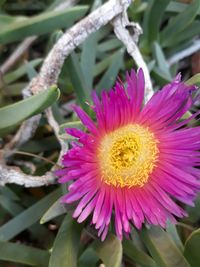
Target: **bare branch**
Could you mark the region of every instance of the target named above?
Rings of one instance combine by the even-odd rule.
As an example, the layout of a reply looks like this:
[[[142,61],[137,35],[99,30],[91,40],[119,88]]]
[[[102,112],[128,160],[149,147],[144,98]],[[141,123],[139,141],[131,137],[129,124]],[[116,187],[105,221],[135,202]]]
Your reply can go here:
[[[37,129],[38,126],[40,121],[41,116],[40,114],[35,116],[34,116],[27,120],[23,123],[22,124],[17,132],[10,142],[5,146],[5,149],[11,149],[19,147],[28,141],[34,134]]]
[[[53,109],[49,108],[46,110],[46,114],[48,121],[48,122],[52,127],[54,130],[54,132],[60,144],[61,148],[61,149],[58,161],[56,162],[59,164],[61,164],[62,158],[65,153],[68,149],[68,144],[62,140],[59,136],[59,126],[53,115],[52,110]],[[55,169],[53,166],[53,170]]]
[[[132,22],[130,23],[127,17],[126,13],[121,13],[121,14],[114,18],[112,22],[112,23],[114,27],[114,31],[119,40],[123,42],[127,49],[127,51],[133,58],[138,67],[141,67],[143,70],[145,78],[145,87],[146,85],[145,92],[145,99],[146,101],[150,99],[153,94],[153,90],[148,68],[144,60],[136,43],[140,34],[141,34],[141,29],[139,25],[135,23]]]
[[[27,187],[37,187],[41,186],[48,185],[55,183],[56,178],[55,177],[53,174],[53,172],[47,172],[45,175],[41,176],[37,176],[27,175],[21,171],[18,167],[14,167],[6,166],[2,164],[0,164],[0,186],[3,186],[7,184],[13,183]]]

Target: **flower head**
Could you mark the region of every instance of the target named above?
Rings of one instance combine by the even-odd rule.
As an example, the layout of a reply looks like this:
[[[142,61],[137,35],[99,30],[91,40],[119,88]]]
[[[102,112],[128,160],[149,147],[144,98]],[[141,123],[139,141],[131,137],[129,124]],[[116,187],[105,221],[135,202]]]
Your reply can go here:
[[[127,84],[126,89],[121,83],[117,82],[114,88],[107,92],[102,92],[101,99],[93,92],[94,111],[96,115],[96,124],[79,106],[74,108],[82,123],[87,127],[87,132],[72,128],[66,131],[78,140],[72,143],[72,147],[63,157],[64,168],[56,173],[60,176],[59,182],[64,183],[72,181],[68,188],[70,192],[61,199],[66,203],[77,202],[73,216],[80,224],[91,214],[91,220],[103,241],[107,234],[112,215],[113,214],[117,236],[121,239],[124,233],[129,235],[132,223],[139,230],[144,222],[165,227],[167,220],[176,223],[175,217],[182,217],[187,214],[177,203],[181,202],[192,205],[195,197],[200,188],[199,178],[200,174],[198,167],[200,163],[200,127],[190,127],[186,124],[198,114],[192,115],[188,120],[179,120],[193,104],[195,100],[194,94],[197,88],[193,86],[188,86],[180,81],[180,75],[172,82],[159,91],[149,100],[147,104],[143,106],[144,92],[144,77],[141,69],[137,74],[133,71],[126,76]]]

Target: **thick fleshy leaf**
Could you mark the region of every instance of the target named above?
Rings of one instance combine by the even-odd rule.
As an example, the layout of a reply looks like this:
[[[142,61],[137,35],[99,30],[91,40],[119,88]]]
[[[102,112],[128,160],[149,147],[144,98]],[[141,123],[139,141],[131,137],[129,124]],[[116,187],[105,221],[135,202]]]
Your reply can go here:
[[[93,71],[95,64],[96,56],[97,38],[97,33],[95,33],[90,36],[87,39],[84,43],[83,45],[83,49],[81,55],[81,63],[80,61],[82,71],[85,79],[86,85],[89,91],[93,90],[92,89],[93,79]]]
[[[99,259],[96,254],[94,250],[93,250],[91,246],[87,247],[89,248],[86,248],[84,252],[83,252],[79,258],[78,265],[78,267],[95,267],[97,262],[99,261]]]
[[[179,33],[189,26],[190,25],[198,13],[200,9],[200,0],[194,0],[187,8],[186,6],[185,10],[169,21],[168,25],[165,28],[162,32],[161,35],[161,42],[162,46],[167,46],[170,41]]]
[[[7,131],[21,122],[26,119],[32,116],[42,112],[45,109],[51,105],[58,99],[59,95],[59,90],[56,86],[52,86],[47,90],[34,96],[30,97],[26,99],[10,105],[0,108],[0,133],[3,132]]]
[[[145,35],[147,38],[149,43],[150,43],[158,39],[159,30],[162,18],[165,10],[170,1],[171,0],[150,0],[149,3],[147,11],[145,12],[144,23],[144,31]]]
[[[78,224],[70,215],[67,215],[64,219],[64,220],[60,228],[56,238],[53,246],[53,250],[50,258],[49,267],[67,267],[65,266],[76,267],[77,265],[77,255],[79,247],[80,237],[81,232],[82,228],[82,225]]]
[[[195,206],[193,207],[188,206],[186,209],[186,210],[189,215],[188,220],[193,223],[196,223],[200,218],[200,194],[199,194],[195,200]]]
[[[111,62],[111,64],[107,70],[102,77],[97,86],[96,89],[98,93],[102,93],[100,92],[105,89],[110,89],[113,85],[115,81],[119,71],[123,65],[123,61],[124,49],[120,49],[113,58]]]
[[[141,233],[141,235],[145,245],[154,259],[156,263],[159,267],[189,267],[189,265],[187,261],[176,246],[174,242],[167,232],[166,233],[163,229],[154,226],[147,230],[148,229],[143,229]]]
[[[132,261],[139,264],[140,265],[146,267],[155,267],[157,266],[154,260],[147,254],[141,250],[136,247],[134,243],[130,240],[128,240],[124,239],[122,245],[123,243],[123,253]]]
[[[20,244],[16,243],[6,242],[1,242],[0,240],[0,260],[2,260],[14,262],[24,264],[31,266],[33,266],[48,267],[49,255],[48,251],[43,250]]]
[[[161,72],[165,75],[167,79],[172,80],[172,78],[169,67],[162,49],[159,43],[158,42],[154,42],[153,44],[153,48],[154,56],[156,60],[159,70],[161,70]]]
[[[48,195],[41,200],[18,215],[0,227],[0,240],[3,241],[7,241],[11,239],[24,230],[28,228],[38,221],[47,209],[60,197],[61,193],[61,189],[59,188]]]
[[[187,85],[191,85],[200,84],[200,73],[196,74],[189,79],[185,82]]]
[[[0,194],[0,206],[10,214],[14,216],[18,214],[23,211],[23,208],[17,203],[11,199],[5,196]]]
[[[200,263],[200,254],[199,250],[200,244],[200,229],[199,229],[195,231],[190,235],[185,244],[184,253],[184,254],[186,258],[190,264],[191,267],[199,267]]]
[[[30,18],[24,19],[22,21],[10,23],[7,27],[2,28],[0,34],[0,43],[4,44],[9,43],[15,41],[21,40],[27,36],[40,35],[48,33],[59,28],[66,27],[70,22],[70,24],[84,15],[88,9],[88,6],[77,6],[72,8],[59,11],[54,11],[46,12],[42,14]]]
[[[180,250],[181,251],[183,251],[183,244],[177,231],[176,227],[177,226],[168,221],[167,224],[167,228],[166,230],[167,232],[171,237],[177,246]]]
[[[103,262],[106,266],[107,267],[119,267],[121,266],[122,256],[122,245],[120,240],[115,236],[111,234],[110,233],[104,242],[99,241],[95,241],[93,247],[97,255]]]
[[[66,210],[62,203],[61,205],[60,199],[58,199],[45,213],[42,217],[40,221],[41,224],[43,224],[61,215],[66,213]]]
[[[66,66],[67,66],[70,78],[77,97],[77,99],[80,105],[85,109],[87,109],[88,108],[85,102],[88,100],[91,92],[87,86],[87,84],[85,78],[85,77],[81,68],[77,54],[74,52],[72,52],[70,56],[68,58],[66,62]]]
[[[10,72],[4,76],[4,79],[3,77],[5,83],[8,84],[12,83],[26,74],[27,74],[27,67],[24,63],[23,65],[19,67],[15,70],[11,72]],[[42,61],[42,59],[40,58],[36,58],[38,59],[35,59],[31,61],[29,61],[29,65],[33,67],[34,68],[38,66]]]

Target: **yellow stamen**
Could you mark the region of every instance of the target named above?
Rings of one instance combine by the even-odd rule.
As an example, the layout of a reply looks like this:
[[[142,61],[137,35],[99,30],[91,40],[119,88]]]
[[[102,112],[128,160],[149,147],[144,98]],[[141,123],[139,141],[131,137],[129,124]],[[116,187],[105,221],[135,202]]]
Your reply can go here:
[[[129,124],[110,133],[104,136],[101,141],[99,146],[98,155],[102,178],[102,179],[106,184],[115,186],[116,187],[126,187],[139,186],[141,187],[148,182],[149,177],[153,170],[158,159],[159,151],[157,146],[158,142],[153,133],[147,128],[143,126],[136,124]]]

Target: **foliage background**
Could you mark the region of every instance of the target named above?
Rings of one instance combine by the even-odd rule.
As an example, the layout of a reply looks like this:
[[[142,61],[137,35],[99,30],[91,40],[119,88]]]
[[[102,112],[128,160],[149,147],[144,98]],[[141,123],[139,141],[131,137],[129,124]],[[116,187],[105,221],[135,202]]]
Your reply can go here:
[[[134,230],[130,240],[124,239],[122,243],[111,233],[103,244],[97,239],[95,231],[87,223],[79,225],[71,219],[71,207],[64,207],[60,205],[59,198],[66,192],[66,188],[59,185],[36,188],[25,188],[13,184],[0,187],[0,266],[6,267],[10,266],[73,267],[92,267],[99,266],[102,262],[107,267],[144,267],[184,267],[182,266],[200,267],[200,197],[197,197],[196,206],[192,208],[186,207],[189,216],[178,222],[176,227],[169,223],[166,232],[158,227],[144,228],[140,233]],[[112,86],[118,75],[124,80],[125,72],[135,66],[133,60],[126,52],[125,48],[115,36],[111,25],[106,25],[91,36],[66,59],[57,83],[60,90],[60,97],[58,101],[58,92],[56,88],[51,88],[49,92],[35,99],[31,99],[19,107],[13,104],[9,110],[0,109],[0,140],[1,152],[4,152],[5,144],[12,140],[14,134],[20,122],[28,117],[41,112],[47,107],[51,105],[57,121],[60,125],[60,134],[67,144],[70,138],[62,130],[72,124],[76,127],[81,127],[77,117],[72,112],[70,105],[76,101],[85,109],[89,109],[85,101],[90,102],[90,93],[94,88],[99,94],[102,89],[108,89]],[[51,10],[63,0],[51,0],[41,1],[37,0],[15,1],[0,1],[0,64],[3,64],[16,48],[17,44],[23,41],[26,37],[34,35],[38,36],[34,43],[10,69],[2,72],[0,79],[0,108],[12,104],[22,99],[22,91],[37,73],[46,55],[58,38],[62,35],[63,31],[71,26],[78,20],[104,1],[82,0],[76,5],[76,9],[65,9],[56,13]],[[200,52],[197,51],[176,62],[171,62],[173,56],[199,42],[200,24],[200,0],[188,1],[151,0],[151,1],[134,0],[128,11],[130,20],[137,21],[142,27],[144,32],[139,41],[139,47],[150,71],[155,91],[171,80],[181,70],[184,79],[194,76],[192,83],[199,84],[199,75],[193,76],[200,72]],[[34,136],[35,137],[17,149],[22,153],[6,154],[7,164],[19,166],[25,173],[37,175],[41,175],[51,168],[58,158],[60,146],[44,115]],[[200,108],[196,105],[191,112]]]

